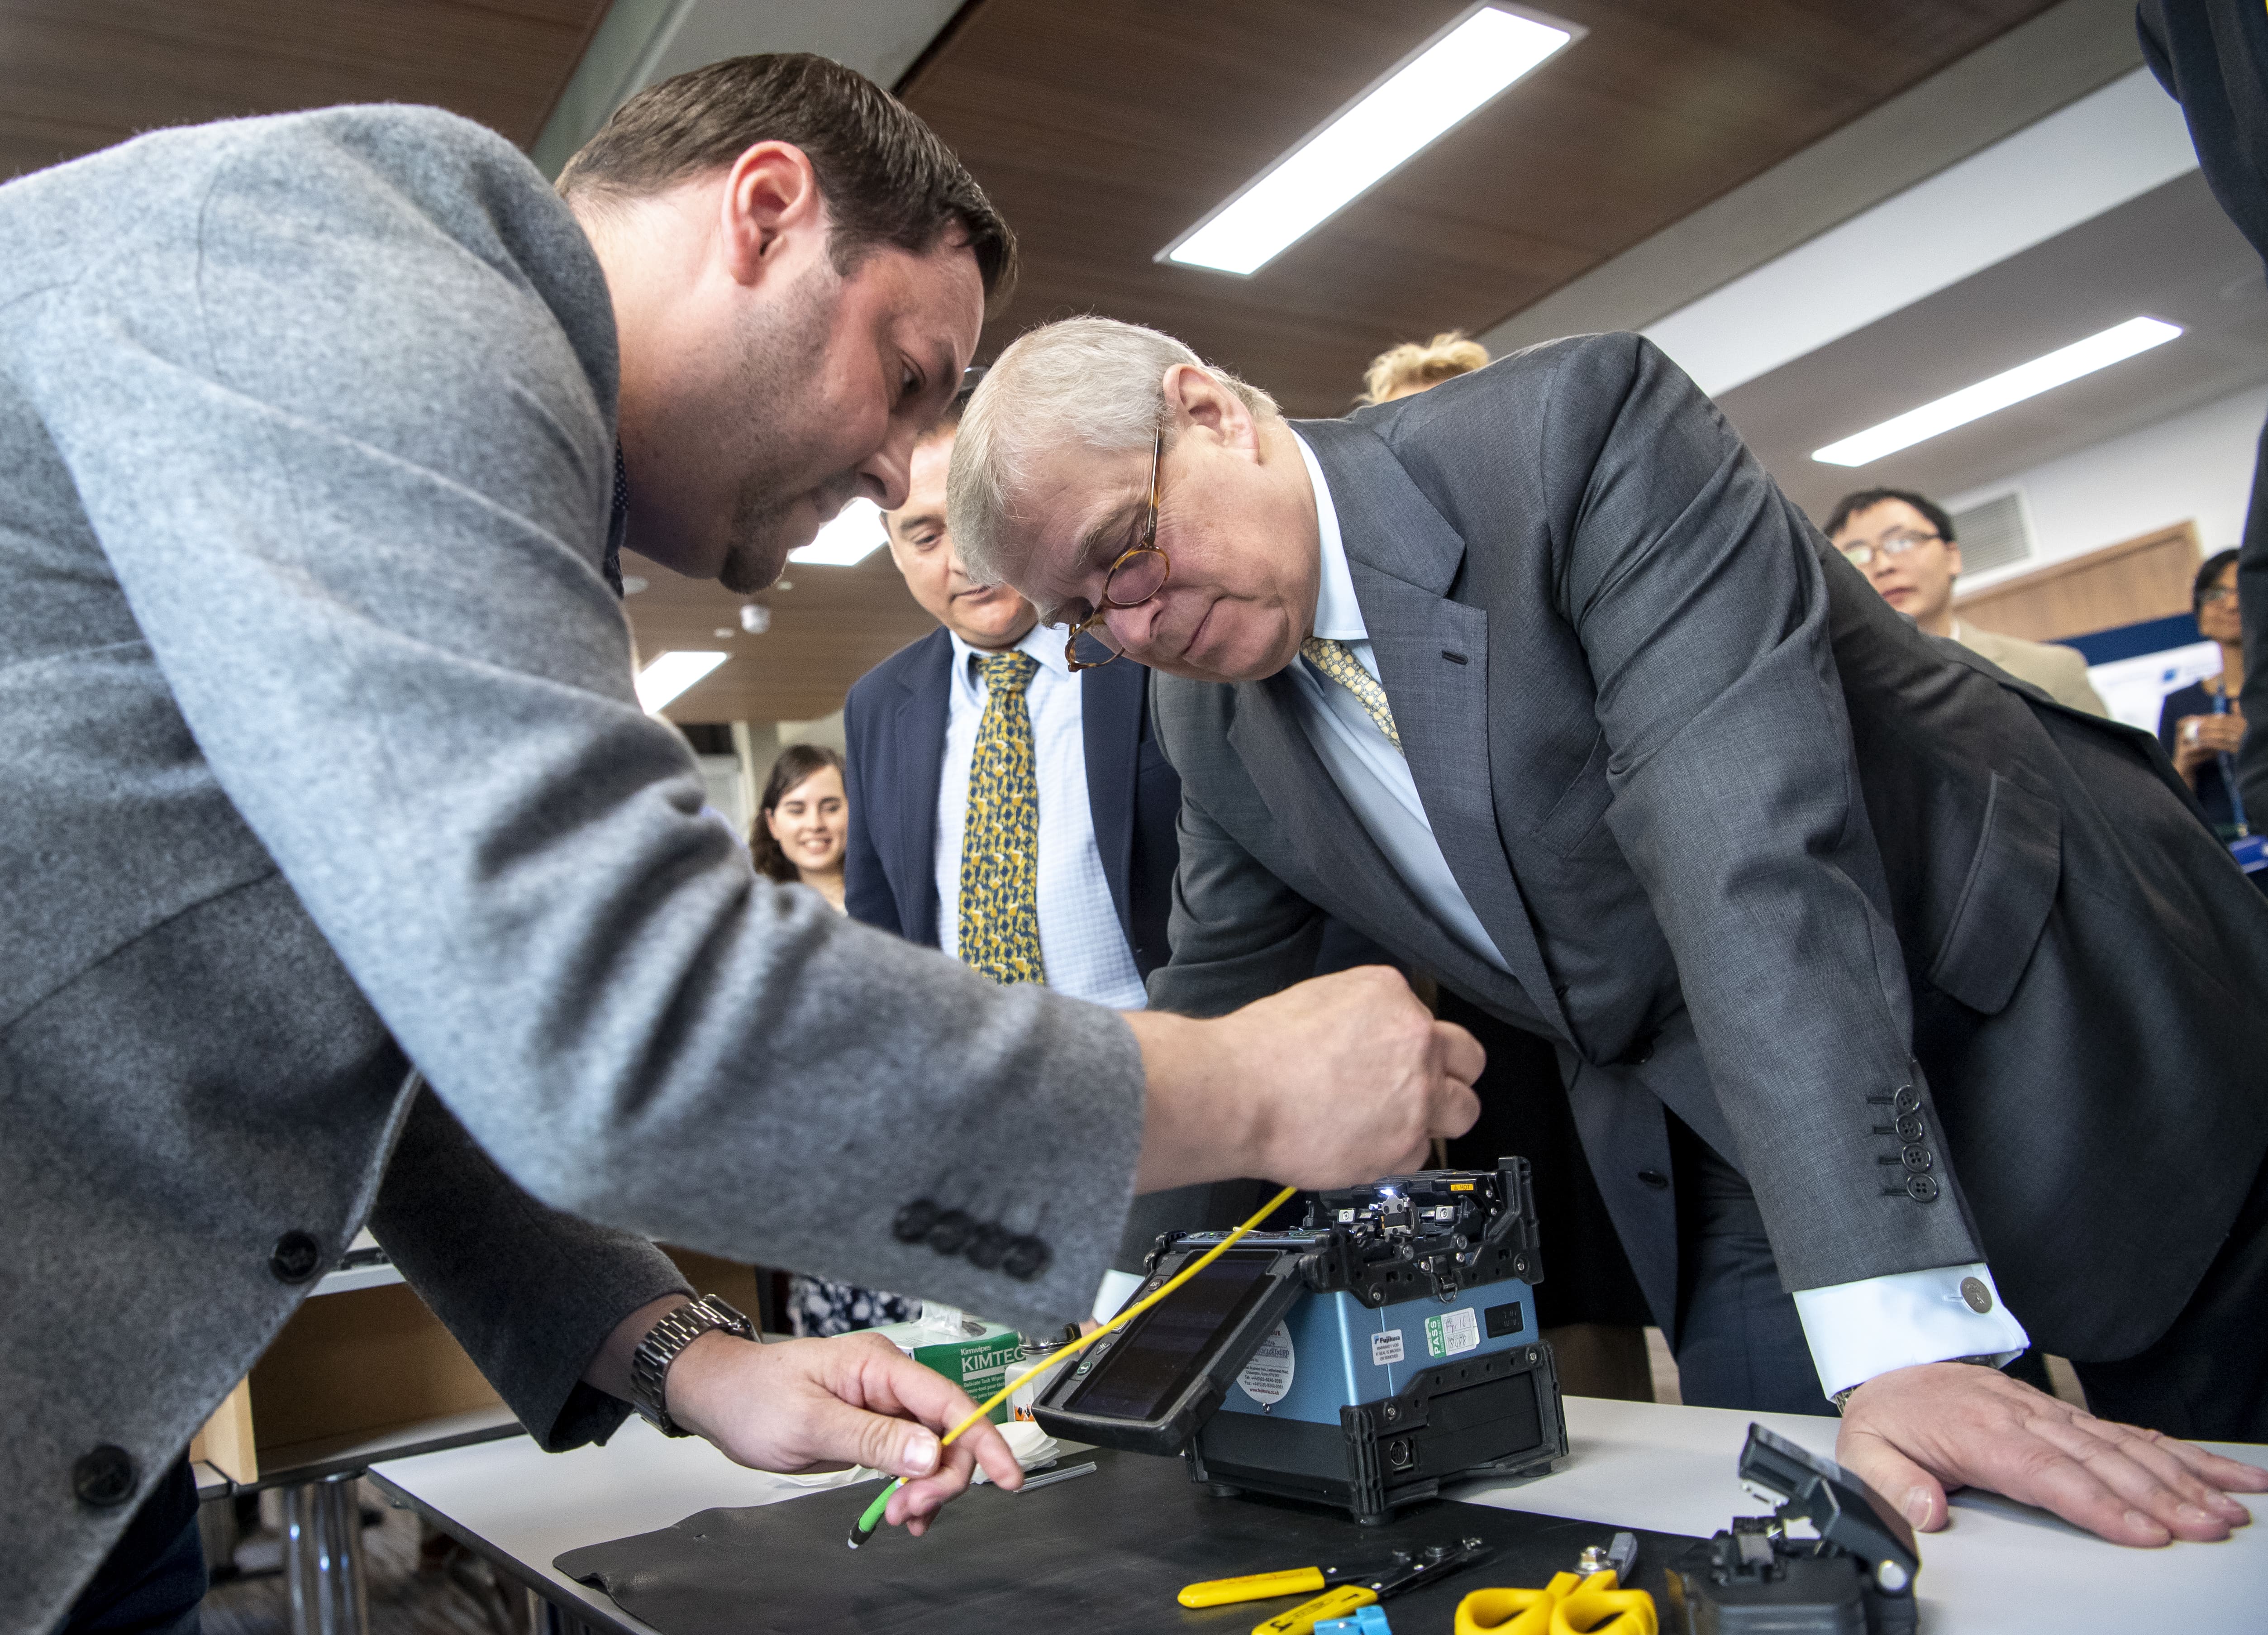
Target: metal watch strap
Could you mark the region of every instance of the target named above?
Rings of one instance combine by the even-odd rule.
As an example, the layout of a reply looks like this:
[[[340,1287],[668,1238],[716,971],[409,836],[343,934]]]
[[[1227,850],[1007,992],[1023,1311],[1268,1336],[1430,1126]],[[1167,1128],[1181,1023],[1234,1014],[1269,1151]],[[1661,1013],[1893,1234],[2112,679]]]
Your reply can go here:
[[[1986,1354],[1940,1359],[1948,1362],[1980,1366],[1998,1371],[2003,1366],[1997,1356]],[[1845,1410],[1848,1401],[1856,1390],[1867,1381],[1863,1381],[1833,1394],[1829,1400],[1839,1415]]]
[[[753,1343],[758,1338],[755,1325],[737,1309],[713,1293],[675,1307],[658,1320],[637,1345],[630,1361],[630,1398],[637,1410],[666,1436],[681,1437],[690,1433],[670,1417],[666,1405],[666,1380],[671,1365],[695,1339],[713,1329],[720,1329]]]

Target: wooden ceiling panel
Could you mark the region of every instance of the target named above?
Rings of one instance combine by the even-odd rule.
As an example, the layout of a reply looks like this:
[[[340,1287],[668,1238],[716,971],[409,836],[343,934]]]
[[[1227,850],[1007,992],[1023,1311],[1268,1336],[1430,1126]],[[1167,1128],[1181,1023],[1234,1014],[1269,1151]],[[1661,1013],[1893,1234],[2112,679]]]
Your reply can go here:
[[[1386,344],[1451,327],[1483,330],[1784,158],[2045,7],[2041,0],[1570,0],[1546,8],[1591,32],[1249,278],[1154,263],[1153,254],[1459,13],[1459,0],[1122,0],[1086,6],[1050,0],[981,0],[901,91],[969,164],[1021,235],[1027,267],[1019,298],[986,335],[988,353],[1034,322],[1088,310],[1157,325],[1270,389],[1295,414],[1335,414],[1345,408],[1368,358]]]
[[[934,622],[912,600],[886,550],[880,549],[852,568],[791,564],[781,586],[754,598],[741,599],[712,582],[692,580],[634,554],[624,555],[624,574],[644,579],[647,587],[625,600],[642,660],[670,650],[724,651],[727,661],[666,708],[663,713],[680,722],[806,720],[824,717],[841,708],[850,683],[893,652],[934,629]],[[764,635],[748,635],[739,629],[739,607],[749,599],[770,607],[775,622]]]
[[[522,146],[534,140],[608,5],[604,0],[0,0],[0,177],[74,158],[151,128],[342,103],[392,100],[439,105],[489,125]]]

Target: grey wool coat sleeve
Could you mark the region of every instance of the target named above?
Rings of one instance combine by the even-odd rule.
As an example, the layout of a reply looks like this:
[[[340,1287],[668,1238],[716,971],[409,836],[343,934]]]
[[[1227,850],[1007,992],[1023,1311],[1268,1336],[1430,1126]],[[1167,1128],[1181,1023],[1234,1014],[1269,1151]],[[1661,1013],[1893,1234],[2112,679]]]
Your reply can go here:
[[[1012,1322],[1057,1322],[1083,1311],[1124,1218],[1142,1128],[1142,1064],[1123,1018],[1032,985],[1007,990],[755,878],[734,837],[704,811],[697,770],[680,736],[637,706],[626,622],[597,571],[610,497],[617,355],[603,275],[573,219],[521,157],[490,133],[430,110],[358,109],[161,136],[109,156],[118,205],[105,232],[76,236],[39,212],[74,179],[32,178],[11,219],[40,230],[16,252],[6,361],[100,549],[78,571],[114,581],[209,773],[386,1027],[500,1174],[551,1210],[714,1252],[936,1295]],[[1047,1262],[1029,1278],[893,1236],[896,1212],[924,1197],[1042,1241]]]
[[[692,1293],[670,1259],[641,1237],[605,1228],[545,1207],[503,1174],[430,1091],[416,1089],[367,1223],[395,1265],[475,1361],[532,1436],[549,1452],[605,1440],[630,1413],[629,1404],[580,1381],[590,1359],[626,1315],[666,1294]]]

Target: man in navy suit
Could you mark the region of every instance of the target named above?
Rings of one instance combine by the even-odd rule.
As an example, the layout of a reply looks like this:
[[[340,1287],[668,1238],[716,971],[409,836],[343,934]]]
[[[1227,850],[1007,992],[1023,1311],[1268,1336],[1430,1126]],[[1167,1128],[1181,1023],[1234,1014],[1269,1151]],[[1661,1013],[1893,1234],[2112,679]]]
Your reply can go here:
[[[1063,634],[1037,629],[1035,609],[1011,588],[973,584],[954,551],[945,522],[946,475],[958,418],[956,412],[916,446],[906,504],[886,517],[890,550],[913,596],[942,627],[880,664],[851,688],[846,707],[850,820],[844,903],[850,916],[919,942],[958,953],[961,842],[975,740],[984,702],[983,656],[1020,651],[1037,662],[1027,688],[1039,799],[1038,920],[1048,985],[1082,998],[1130,1010],[1145,1005],[1144,980],[1168,957],[1166,927],[1177,854],[1178,777],[1158,747],[1147,717],[1147,669],[1125,660],[1075,674],[1066,666]]]
[[[1063,632],[1038,627],[1035,608],[1010,587],[977,586],[966,573],[946,527],[946,480],[961,404],[914,449],[906,504],[885,516],[890,552],[914,597],[941,627],[886,660],[852,686],[845,707],[850,831],[845,863],[845,910],[855,918],[967,958],[959,945],[962,841],[976,744],[986,695],[985,657],[1020,651],[1035,660],[1026,691],[1039,802],[1037,924],[1047,984],[1077,997],[1126,1009],[1144,1008],[1147,976],[1169,959],[1167,924],[1178,855],[1179,778],[1157,743],[1147,709],[1149,671],[1126,659],[1074,673],[1066,665]],[[1162,1224],[1193,1225],[1249,1211],[1251,1187],[1226,1183],[1144,1200],[1128,1239],[1145,1243]],[[1097,1311],[1108,1316],[1138,1280],[1124,1248],[1097,1297]]]

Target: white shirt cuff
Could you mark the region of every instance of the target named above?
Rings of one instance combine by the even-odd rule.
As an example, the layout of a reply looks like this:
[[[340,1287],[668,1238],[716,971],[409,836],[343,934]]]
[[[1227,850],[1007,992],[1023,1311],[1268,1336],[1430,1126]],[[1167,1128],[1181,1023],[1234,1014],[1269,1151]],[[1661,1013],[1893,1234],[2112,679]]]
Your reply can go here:
[[[1098,1323],[1106,1322],[1115,1315],[1145,1279],[1142,1274],[1111,1270],[1105,1271],[1092,1309],[1093,1317]]]
[[[1794,1299],[1824,1394],[1830,1396],[1896,1368],[1967,1357],[1989,1355],[2003,1365],[2028,1348],[2029,1337],[2003,1305],[1987,1265],[1979,1263],[1896,1274],[1794,1293]]]

